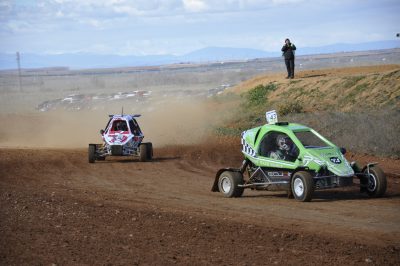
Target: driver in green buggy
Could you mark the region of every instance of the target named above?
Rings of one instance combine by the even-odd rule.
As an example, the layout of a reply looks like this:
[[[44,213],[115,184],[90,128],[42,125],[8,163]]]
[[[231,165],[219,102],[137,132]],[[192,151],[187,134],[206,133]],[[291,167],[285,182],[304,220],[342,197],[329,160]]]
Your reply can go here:
[[[295,161],[298,153],[298,150],[296,146],[293,142],[288,136],[281,134],[276,136],[276,149],[269,152],[268,157],[272,158],[273,159],[291,161]]]

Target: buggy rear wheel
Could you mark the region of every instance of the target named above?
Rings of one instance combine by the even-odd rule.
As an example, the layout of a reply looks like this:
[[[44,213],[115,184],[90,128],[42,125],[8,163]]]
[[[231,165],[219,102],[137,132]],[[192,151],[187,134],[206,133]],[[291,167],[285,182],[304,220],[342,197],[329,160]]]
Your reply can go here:
[[[311,201],[314,190],[314,182],[312,177],[309,172],[302,171],[300,171],[295,173],[292,179],[291,186],[292,191],[293,195],[296,200],[305,202],[310,201]]]
[[[239,172],[225,171],[220,174],[218,181],[218,188],[221,193],[226,197],[239,197],[243,195],[244,189],[243,187],[239,187],[237,186],[243,184],[243,175]]]
[[[89,144],[88,151],[88,159],[89,163],[94,163],[96,159],[96,145],[94,144]]]

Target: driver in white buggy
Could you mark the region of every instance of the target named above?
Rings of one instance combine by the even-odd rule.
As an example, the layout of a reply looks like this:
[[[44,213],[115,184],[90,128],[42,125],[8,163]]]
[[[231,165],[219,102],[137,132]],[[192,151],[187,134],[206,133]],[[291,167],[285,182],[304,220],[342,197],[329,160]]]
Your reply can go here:
[[[116,131],[125,131],[129,130],[127,128],[126,122],[124,121],[118,121],[116,124]]]
[[[291,161],[295,161],[297,157],[298,150],[296,146],[293,142],[288,136],[282,134],[277,136],[276,140],[276,144],[277,148],[275,151],[271,151],[269,155],[269,157],[273,159]]]

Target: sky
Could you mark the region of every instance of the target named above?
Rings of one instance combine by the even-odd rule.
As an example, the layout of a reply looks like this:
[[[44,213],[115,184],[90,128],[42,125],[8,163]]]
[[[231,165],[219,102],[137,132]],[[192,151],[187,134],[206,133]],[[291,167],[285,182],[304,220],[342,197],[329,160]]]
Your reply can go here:
[[[37,0],[0,0],[0,53],[14,53],[18,51],[22,53],[53,54],[85,52],[83,53],[129,55],[152,55],[169,54],[180,55],[207,47],[227,47],[260,49],[266,51],[279,51],[286,37],[290,38],[297,47],[314,47],[340,43],[358,43],[374,41],[400,39],[395,37],[400,30],[400,0],[394,0],[262,0]]]

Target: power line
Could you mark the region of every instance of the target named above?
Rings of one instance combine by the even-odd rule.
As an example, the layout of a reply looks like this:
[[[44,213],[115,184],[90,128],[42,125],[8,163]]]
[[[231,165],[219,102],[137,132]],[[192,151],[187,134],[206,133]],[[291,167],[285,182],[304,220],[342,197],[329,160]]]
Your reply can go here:
[[[21,75],[21,70],[20,57],[20,53],[18,52],[16,52],[16,57],[18,69],[18,79],[19,87],[19,91],[22,92],[22,88]]]

